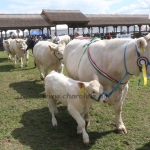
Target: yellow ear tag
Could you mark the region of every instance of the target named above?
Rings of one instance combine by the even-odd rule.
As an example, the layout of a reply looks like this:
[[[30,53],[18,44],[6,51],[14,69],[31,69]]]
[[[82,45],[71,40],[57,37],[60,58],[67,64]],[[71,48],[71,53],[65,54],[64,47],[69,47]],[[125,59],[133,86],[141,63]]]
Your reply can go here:
[[[144,82],[144,85],[147,85],[147,80],[146,69],[146,65],[144,63],[142,66],[142,70]]]
[[[140,52],[143,53],[144,52],[143,48],[140,48]]]
[[[83,86],[81,89],[80,87],[80,93],[82,94],[86,94],[86,90]]]

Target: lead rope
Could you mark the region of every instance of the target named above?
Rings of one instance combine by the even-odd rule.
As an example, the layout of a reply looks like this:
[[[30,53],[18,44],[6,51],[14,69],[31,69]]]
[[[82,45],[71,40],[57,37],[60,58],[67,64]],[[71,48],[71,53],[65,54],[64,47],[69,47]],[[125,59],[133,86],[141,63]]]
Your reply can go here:
[[[104,91],[99,97],[100,99],[103,95],[104,93],[107,98],[109,98],[112,94],[118,87],[125,78],[126,76],[130,74],[131,75],[133,75],[129,73],[127,69],[126,62],[126,50],[128,45],[130,41],[129,40],[125,47],[124,52],[124,64],[126,72],[122,79],[117,83],[109,94],[106,94]]]
[[[54,55],[59,61],[63,59],[64,58],[58,58],[56,54],[55,55],[55,51],[54,50]]]
[[[94,38],[91,40],[83,46],[83,47],[87,46],[82,55],[80,59],[78,65],[78,69],[83,56],[87,50],[89,45],[94,42],[97,41],[102,40],[99,38]]]
[[[99,102],[102,96],[105,95],[108,99],[112,94],[118,87],[125,78],[126,76],[130,74],[131,75],[133,75],[129,73],[127,69],[126,62],[126,50],[128,45],[130,41],[128,41],[125,47],[124,52],[124,64],[126,72],[124,76],[122,78],[114,87],[110,92],[109,94],[108,94],[104,92],[103,93],[99,95],[98,99],[96,99],[90,94],[88,93],[91,99],[94,99],[94,100]],[[88,45],[85,50],[83,54],[82,53],[82,57],[83,55],[87,50],[88,46],[94,41],[92,39],[90,42],[84,45],[84,46]],[[79,62],[80,65],[81,58]],[[79,66],[78,64],[78,68]]]

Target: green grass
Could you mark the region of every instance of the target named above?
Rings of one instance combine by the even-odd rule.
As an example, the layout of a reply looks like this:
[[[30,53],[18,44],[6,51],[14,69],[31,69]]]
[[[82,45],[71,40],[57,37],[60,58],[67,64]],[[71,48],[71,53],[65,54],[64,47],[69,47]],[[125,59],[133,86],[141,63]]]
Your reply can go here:
[[[15,67],[13,62],[7,60],[7,57],[5,52],[0,51],[0,150],[150,150],[150,83],[144,87],[141,82],[141,86],[137,86],[138,78],[133,77],[129,83],[129,91],[124,102],[122,114],[123,120],[128,131],[128,135],[117,134],[114,123],[115,114],[113,108],[107,105],[98,104],[96,101],[90,111],[91,124],[88,128],[88,132],[90,139],[90,146],[86,147],[82,141],[82,135],[76,135],[76,129],[77,125],[75,121],[68,113],[65,106],[59,104],[58,107],[59,112],[57,116],[58,126],[53,128],[51,121],[51,116],[49,112],[44,94],[44,82],[40,80],[39,74],[38,70],[34,68],[33,58],[31,52],[30,53],[29,67],[19,68],[19,62]]]

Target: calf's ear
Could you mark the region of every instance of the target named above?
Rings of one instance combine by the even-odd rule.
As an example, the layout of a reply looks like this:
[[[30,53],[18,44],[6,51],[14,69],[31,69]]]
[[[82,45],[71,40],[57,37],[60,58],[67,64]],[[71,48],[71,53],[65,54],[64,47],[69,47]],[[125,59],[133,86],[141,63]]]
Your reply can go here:
[[[83,82],[79,82],[77,83],[80,89],[80,93],[82,94],[85,94],[86,93],[85,84]]]
[[[97,80],[99,83],[99,78],[98,77],[94,72],[92,75],[92,79],[95,80]]]
[[[79,82],[77,83],[79,87],[80,88],[85,88],[85,86],[83,82]]]

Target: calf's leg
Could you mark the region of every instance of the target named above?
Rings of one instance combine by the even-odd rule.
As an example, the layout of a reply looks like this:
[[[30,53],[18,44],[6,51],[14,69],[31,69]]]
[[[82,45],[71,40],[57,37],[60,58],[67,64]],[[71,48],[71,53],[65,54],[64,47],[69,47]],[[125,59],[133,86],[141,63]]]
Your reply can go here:
[[[90,125],[90,117],[89,119],[90,115],[89,117],[89,112],[84,115],[84,119],[86,123],[86,127]]]
[[[55,113],[58,113],[57,108],[56,109],[57,105],[56,107],[57,103],[56,100],[55,100],[51,98],[50,99],[50,95],[47,95],[48,107],[50,112],[52,116],[52,122],[53,126],[57,126],[57,121],[55,117]]]
[[[88,145],[89,143],[89,137],[85,129],[85,121],[81,116],[79,112],[71,105],[68,105],[68,110],[72,117],[77,121],[78,125],[77,130],[80,129],[82,129],[82,133],[83,139],[84,144]],[[77,132],[78,134],[78,131]]]

